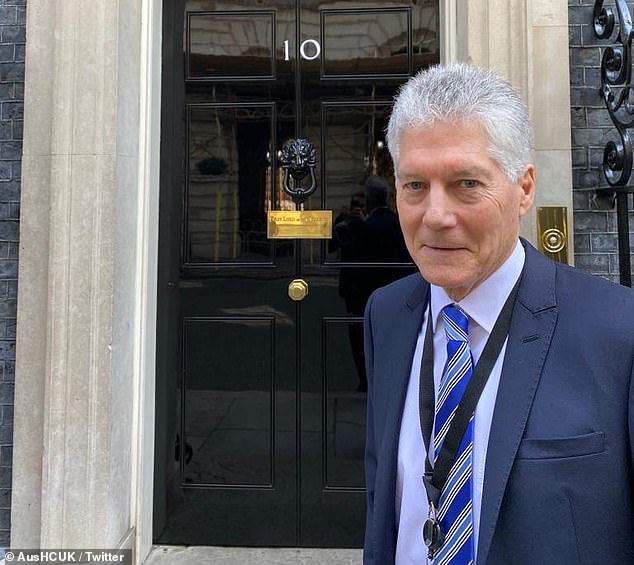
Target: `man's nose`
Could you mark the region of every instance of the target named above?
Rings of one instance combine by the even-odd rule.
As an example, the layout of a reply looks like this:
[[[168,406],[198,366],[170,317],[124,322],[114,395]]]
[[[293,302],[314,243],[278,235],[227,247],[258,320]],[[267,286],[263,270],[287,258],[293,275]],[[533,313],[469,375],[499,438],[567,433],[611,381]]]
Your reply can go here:
[[[451,198],[444,186],[431,184],[426,200],[425,212],[423,218],[423,223],[428,227],[432,229],[442,229],[455,226],[456,221],[456,217],[453,203]]]

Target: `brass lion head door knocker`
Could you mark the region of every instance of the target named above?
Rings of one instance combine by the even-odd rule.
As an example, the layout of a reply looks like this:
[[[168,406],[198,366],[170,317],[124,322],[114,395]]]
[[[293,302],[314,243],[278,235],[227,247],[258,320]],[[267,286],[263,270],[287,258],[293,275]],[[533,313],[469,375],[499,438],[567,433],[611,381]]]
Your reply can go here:
[[[284,171],[284,190],[299,207],[305,200],[315,192],[316,188],[316,178],[315,174],[316,156],[316,152],[312,143],[305,139],[298,138],[287,141],[279,152],[278,157],[281,165]],[[291,178],[294,180],[291,184]],[[305,186],[302,185],[306,181]]]
[[[285,193],[290,196],[297,210],[267,210],[267,237],[271,239],[330,239],[332,235],[332,210],[302,210],[301,205],[316,191],[316,151],[312,143],[305,139],[298,138],[287,141],[277,155],[279,163],[284,171],[284,177],[283,184]],[[289,292],[294,289],[289,288]]]

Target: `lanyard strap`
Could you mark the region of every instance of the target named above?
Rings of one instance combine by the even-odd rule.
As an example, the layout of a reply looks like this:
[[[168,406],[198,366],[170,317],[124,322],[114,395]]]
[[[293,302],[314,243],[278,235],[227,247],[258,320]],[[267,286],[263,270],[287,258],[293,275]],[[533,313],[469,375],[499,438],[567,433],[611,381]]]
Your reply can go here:
[[[435,400],[433,370],[433,341],[431,307],[429,312],[420,373],[419,396],[419,411],[421,431],[427,450],[423,480],[430,501],[437,508],[441,493],[449,474],[461,441],[485,385],[499,355],[508,334],[512,313],[520,282],[520,277],[508,297],[497,319],[478,362],[475,367],[448,431],[433,469],[429,461],[429,454],[434,452],[431,438],[435,409]]]

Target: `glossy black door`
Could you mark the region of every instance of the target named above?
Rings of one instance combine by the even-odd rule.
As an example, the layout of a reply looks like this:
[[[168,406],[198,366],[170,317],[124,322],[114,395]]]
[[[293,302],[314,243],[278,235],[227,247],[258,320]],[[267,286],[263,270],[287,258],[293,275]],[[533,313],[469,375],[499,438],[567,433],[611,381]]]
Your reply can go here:
[[[165,3],[164,83],[157,374],[157,417],[154,539],[159,543],[357,547],[362,543],[364,517],[363,456],[366,384],[362,356],[362,314],[368,295],[375,288],[412,271],[393,208],[392,169],[383,134],[391,99],[398,85],[416,70],[438,60],[438,3],[429,1],[386,2],[234,1],[187,0]],[[332,209],[335,222],[332,240],[269,240],[266,236],[266,211],[295,209],[283,190],[277,151],[291,137],[309,138],[317,148],[317,190],[304,209]],[[299,303],[288,299],[288,283],[302,277],[309,285],[309,295]]]

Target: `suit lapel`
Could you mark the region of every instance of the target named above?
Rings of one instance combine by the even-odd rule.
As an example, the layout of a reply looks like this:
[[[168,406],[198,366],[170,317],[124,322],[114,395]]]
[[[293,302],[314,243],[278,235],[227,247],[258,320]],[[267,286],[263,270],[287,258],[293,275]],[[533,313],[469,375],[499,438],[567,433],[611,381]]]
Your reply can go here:
[[[405,396],[411,372],[412,361],[428,298],[429,285],[422,279],[408,298],[406,303],[407,313],[405,317],[397,317],[398,327],[394,328],[391,359],[393,359],[391,370],[390,397],[388,401],[388,410],[385,431],[387,437],[398,438]]]
[[[386,403],[388,407],[386,415],[385,435],[390,441],[385,443],[394,449],[390,460],[394,469],[396,468],[396,459],[403,408],[411,371],[412,361],[428,298],[429,285],[422,279],[408,298],[406,305],[407,316],[403,317],[397,317],[398,327],[394,328],[390,358],[393,360],[390,369],[390,379],[389,396]]]
[[[486,563],[509,475],[523,434],[551,341],[557,318],[555,291],[555,265],[545,258],[529,245],[525,243],[526,259],[517,300],[513,312],[501,377],[497,395],[488,445],[482,501],[477,558],[479,563]]]
[[[406,316],[396,316],[397,327],[391,328],[392,336],[389,356],[392,361],[389,370],[390,385],[384,389],[386,394],[384,400],[386,408],[382,443],[384,455],[378,458],[379,464],[376,477],[383,477],[380,488],[377,484],[376,501],[376,509],[380,515],[378,521],[390,530],[377,531],[377,537],[385,542],[377,550],[378,562],[387,563],[394,559],[396,540],[395,495],[398,446],[403,408],[410,375],[413,356],[428,297],[429,285],[421,279],[407,299],[404,309]],[[380,402],[381,398],[374,401]]]

